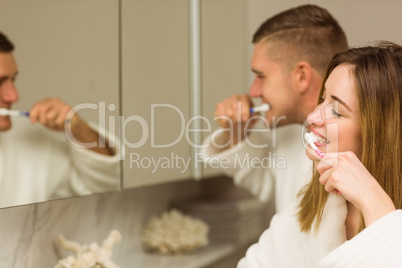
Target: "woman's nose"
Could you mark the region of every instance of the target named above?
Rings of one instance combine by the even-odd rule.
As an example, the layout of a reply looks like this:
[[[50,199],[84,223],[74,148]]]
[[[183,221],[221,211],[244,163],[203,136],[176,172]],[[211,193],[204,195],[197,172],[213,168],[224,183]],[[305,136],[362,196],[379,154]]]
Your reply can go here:
[[[317,126],[323,125],[325,120],[324,121],[323,114],[324,112],[321,105],[319,105],[314,111],[307,116],[307,120],[309,124],[310,124],[319,125]]]

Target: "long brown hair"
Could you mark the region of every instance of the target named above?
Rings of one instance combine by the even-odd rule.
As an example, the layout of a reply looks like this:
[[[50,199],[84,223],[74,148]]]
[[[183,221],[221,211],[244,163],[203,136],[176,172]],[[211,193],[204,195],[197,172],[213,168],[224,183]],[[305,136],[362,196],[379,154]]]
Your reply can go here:
[[[362,149],[361,160],[363,164],[394,202],[395,208],[402,208],[402,159],[401,150],[402,144],[401,140],[402,88],[402,47],[389,42],[380,42],[376,45],[360,48],[355,48],[338,54],[332,59],[325,75],[320,94],[322,96],[325,82],[336,67],[342,64],[348,64],[353,66],[351,72],[355,80],[356,92],[362,141]],[[328,194],[318,180],[319,176],[318,172],[314,169],[313,179],[302,194],[304,194],[299,206],[298,218],[302,231],[308,232],[315,223],[315,231],[319,227]],[[359,231],[365,228],[364,222],[361,217]]]

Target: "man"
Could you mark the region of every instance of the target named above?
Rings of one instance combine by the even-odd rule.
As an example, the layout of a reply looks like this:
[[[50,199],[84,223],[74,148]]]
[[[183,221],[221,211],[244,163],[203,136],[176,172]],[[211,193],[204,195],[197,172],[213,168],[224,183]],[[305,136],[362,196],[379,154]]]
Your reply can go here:
[[[293,199],[304,185],[311,174],[311,162],[305,157],[302,135],[302,126],[308,114],[312,112],[317,103],[319,91],[327,65],[334,54],[347,49],[347,41],[343,30],[327,10],[314,5],[305,5],[287,10],[272,17],[263,23],[253,36],[254,51],[251,61],[251,69],[256,74],[248,95],[235,95],[218,104],[215,113],[220,129],[206,140],[208,147],[203,151],[206,163],[212,163],[218,160],[232,164],[224,169],[233,178],[236,184],[250,191],[263,202],[275,197],[276,212],[280,211]],[[259,98],[262,102],[271,105],[262,118],[249,112],[254,105],[251,98]]]
[[[35,126],[30,125],[26,118],[14,117],[12,122],[10,116],[0,116],[0,207],[43,201],[57,197],[86,194],[107,190],[116,189],[118,184],[119,165],[118,156],[105,137],[100,137],[97,131],[75,113],[71,118],[66,118],[72,108],[57,98],[48,98],[35,103],[29,112],[29,119]],[[13,104],[18,101],[19,96],[14,83],[19,72],[13,54],[14,47],[4,34],[0,33],[0,108],[10,110]],[[65,128],[69,130],[77,144],[70,143],[64,134]],[[90,144],[97,144],[86,149],[81,146]]]

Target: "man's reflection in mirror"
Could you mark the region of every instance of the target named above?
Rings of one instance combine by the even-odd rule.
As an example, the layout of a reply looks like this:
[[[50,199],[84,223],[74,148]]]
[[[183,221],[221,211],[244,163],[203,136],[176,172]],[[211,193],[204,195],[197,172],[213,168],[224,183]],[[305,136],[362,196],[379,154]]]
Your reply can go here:
[[[65,123],[66,117],[71,107],[57,98],[49,97],[39,101],[29,109],[29,114],[20,116],[4,115],[12,109],[12,105],[19,100],[19,94],[15,85],[18,74],[18,67],[13,55],[14,45],[4,34],[0,33],[0,110],[2,114],[0,118],[0,207],[11,206],[42,201],[54,198],[88,194],[117,189],[119,180],[118,156],[116,152],[116,147],[110,145],[115,138],[112,134],[108,138],[100,137],[98,133],[103,133],[97,126],[82,119],[76,113]],[[80,148],[68,140],[64,132],[65,127],[69,127],[75,139],[82,144],[97,144],[88,148]],[[42,64],[38,61],[38,68]]]

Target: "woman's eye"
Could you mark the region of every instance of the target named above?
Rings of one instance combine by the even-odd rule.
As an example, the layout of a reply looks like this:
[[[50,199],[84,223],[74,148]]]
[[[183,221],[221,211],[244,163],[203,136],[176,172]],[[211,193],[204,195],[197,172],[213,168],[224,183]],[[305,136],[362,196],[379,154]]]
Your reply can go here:
[[[334,109],[336,108],[332,108],[331,110],[333,115],[336,117],[340,117],[343,116]]]

